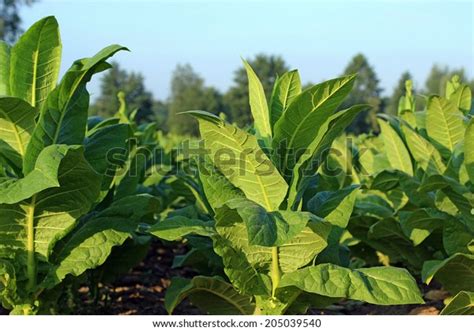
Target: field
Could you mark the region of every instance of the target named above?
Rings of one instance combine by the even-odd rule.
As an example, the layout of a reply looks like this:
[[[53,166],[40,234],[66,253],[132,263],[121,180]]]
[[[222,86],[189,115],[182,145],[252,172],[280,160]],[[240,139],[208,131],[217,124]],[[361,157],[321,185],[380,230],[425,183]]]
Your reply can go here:
[[[359,135],[346,129],[375,106],[363,104],[346,104],[358,75],[346,75],[303,88],[297,69],[277,76],[270,96],[266,93],[261,81],[250,64],[243,60],[247,76],[252,125],[241,127],[221,115],[203,110],[184,109],[178,116],[195,119],[199,126],[199,137],[164,133],[156,122],[138,120],[139,110],[130,109],[124,93],[118,93],[119,106],[113,117],[90,116],[90,95],[86,87],[95,74],[111,69],[110,59],[127,47],[110,44],[91,57],[79,59],[59,78],[62,48],[58,24],[54,17],[46,17],[29,28],[13,46],[1,41],[0,48],[0,314],[217,314],[221,315],[346,314],[417,314],[474,315],[474,114],[471,89],[456,74],[446,82],[443,95],[431,95],[416,99],[411,80],[407,80],[395,115],[379,114],[374,120],[375,131]]]

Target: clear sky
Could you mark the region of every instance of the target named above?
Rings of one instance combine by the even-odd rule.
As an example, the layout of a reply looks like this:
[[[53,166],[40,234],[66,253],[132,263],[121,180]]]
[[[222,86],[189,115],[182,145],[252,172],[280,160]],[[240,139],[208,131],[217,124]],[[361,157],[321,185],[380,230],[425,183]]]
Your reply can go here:
[[[375,68],[386,94],[391,92],[402,71],[408,70],[414,75],[416,84],[422,85],[433,63],[446,64],[452,67],[465,67],[470,78],[474,76],[474,1],[424,1],[420,0],[364,1],[316,1],[290,0],[286,1],[208,0],[188,1],[152,0],[40,0],[34,6],[22,9],[23,27],[27,27],[44,16],[55,15],[59,21],[63,42],[63,71],[77,58],[90,56],[107,44],[118,43],[128,47],[133,52],[120,54],[116,59],[127,69],[142,72],[146,79],[146,85],[159,99],[168,96],[171,73],[177,63],[189,63],[205,78],[206,83],[224,91],[232,82],[233,71],[240,65],[240,56],[250,57],[260,52],[282,55],[291,67],[299,69],[303,80],[316,82],[338,76],[356,52],[363,52]],[[94,95],[99,91],[97,78],[90,88]]]

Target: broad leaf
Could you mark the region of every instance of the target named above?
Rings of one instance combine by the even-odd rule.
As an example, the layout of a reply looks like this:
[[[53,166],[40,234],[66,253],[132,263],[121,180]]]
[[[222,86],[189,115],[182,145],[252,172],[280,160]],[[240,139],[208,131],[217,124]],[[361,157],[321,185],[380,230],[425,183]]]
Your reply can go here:
[[[386,122],[382,120],[378,119],[378,123],[381,129],[381,134],[384,144],[385,152],[392,168],[396,170],[402,171],[412,176],[413,174],[413,166],[411,160],[410,155],[403,141],[392,126]]]
[[[440,315],[474,315],[474,292],[461,291],[449,302],[441,312]]]
[[[146,195],[138,195],[125,198],[116,202],[110,207],[89,220],[68,237],[56,254],[54,260],[55,266],[51,268],[47,276],[41,285],[47,288],[51,288],[63,280],[65,276],[71,274],[75,276],[79,276],[85,271],[96,267],[103,264],[110,254],[113,247],[123,244],[126,239],[130,237],[131,233],[135,231],[141,218],[146,215],[156,211],[156,198]]]
[[[190,234],[194,234],[204,236],[210,236],[215,233],[212,222],[207,222],[197,219],[191,219],[186,217],[180,216],[174,216],[168,218],[153,225],[148,231],[148,232],[161,239],[172,241],[177,240],[185,236]]]
[[[405,136],[407,143],[409,149],[411,154],[416,162],[416,166],[420,167],[422,169],[429,174],[440,174],[445,172],[446,167],[442,160],[441,154],[439,152],[431,143],[422,136],[406,125],[402,125],[402,130]]]
[[[314,216],[307,212],[279,211],[268,212],[261,206],[247,199],[241,199],[228,200],[226,207],[232,210],[242,219],[246,226],[250,245],[256,245],[269,247],[280,246],[286,243],[297,235],[305,228],[307,224]],[[229,218],[231,213],[222,210],[218,210],[217,218],[222,217],[218,214],[225,212],[225,217]]]
[[[474,291],[474,255],[464,254],[459,253],[441,261],[438,260],[426,261],[423,266],[422,275],[422,280],[428,285],[433,279],[442,284],[444,288],[452,293],[456,293],[463,290]]]
[[[59,85],[49,94],[41,111],[39,119],[26,152],[23,169],[25,174],[30,173],[39,154],[44,147],[54,144],[66,144],[70,145],[83,143],[85,135],[89,102],[89,94],[86,89],[86,83],[91,79],[92,75],[108,68],[110,66],[104,61],[117,52],[126,48],[118,45],[112,45],[104,49],[91,58],[76,61],[64,76]]]
[[[0,204],[13,204],[24,200],[30,198],[35,194],[52,187],[59,187],[60,185],[58,180],[60,163],[72,149],[64,145],[52,145],[44,149],[40,154],[38,158],[34,169],[26,177],[17,179],[15,178],[11,178],[0,182]]]
[[[205,312],[210,314],[227,315],[250,315],[254,313],[255,307],[250,296],[240,294],[234,289],[232,285],[217,277],[213,277],[197,276],[190,280],[182,278],[176,278],[172,279],[171,285],[166,292],[165,301],[166,310],[171,314],[179,303],[188,297],[191,302]]]
[[[274,129],[274,134],[273,147],[280,161],[280,169],[285,172],[289,169],[293,169],[295,163],[320,133],[326,122],[350,92],[354,83],[355,76],[353,75],[327,81],[306,90],[294,99],[287,109],[276,123]]]
[[[71,147],[60,163],[57,180],[60,186],[47,189],[36,194],[30,199],[12,205],[4,204],[0,205],[0,256],[9,256],[14,253],[22,255],[27,252],[29,257],[28,264],[34,263],[33,255],[45,260],[48,259],[55,243],[67,234],[74,225],[77,219],[88,211],[98,195],[100,184],[100,179],[84,158],[82,147]]]
[[[275,83],[270,103],[270,119],[272,128],[291,103],[302,91],[301,82],[299,74],[297,70],[294,70],[287,72],[277,79]]]
[[[415,211],[405,212],[400,212],[400,226],[406,236],[412,241],[414,246],[421,244],[433,231],[443,227],[445,221],[449,221],[449,216],[434,209],[424,208],[426,209],[419,209]]]
[[[25,155],[27,146],[29,142],[35,126],[35,122],[36,110],[25,101],[17,98],[9,97],[0,97],[0,140],[2,140],[14,150],[22,157]]]
[[[441,97],[433,96],[428,101],[427,108],[426,129],[429,137],[432,142],[440,151],[444,158],[448,158],[451,153],[453,152],[456,145],[463,140],[464,135],[463,114],[458,109],[455,103]]]
[[[305,190],[305,186],[308,182],[310,177],[315,174],[324,159],[324,153],[326,153],[336,138],[342,134],[345,129],[361,111],[367,110],[369,106],[363,105],[352,107],[348,109],[337,112],[328,118],[322,127],[318,135],[309,146],[306,151],[298,160],[293,170],[288,198],[288,206],[294,209]]]
[[[41,109],[49,93],[53,90],[56,85],[59,73],[61,57],[61,43],[58,24],[54,17],[50,16],[37,22],[25,32],[11,49],[10,82],[11,95],[22,99],[26,101],[32,106]]]
[[[198,118],[199,122],[201,135],[206,143],[206,148],[210,149],[212,155],[213,163],[228,180],[234,185],[243,191],[247,198],[265,207],[269,212],[278,209],[286,194],[288,186],[275,167],[265,154],[259,147],[257,141],[254,137],[235,127],[229,124],[224,122],[219,118],[209,113],[193,111],[189,113]]]
[[[295,286],[304,291],[321,295],[332,297],[344,297],[350,299],[364,301],[370,303],[382,305],[424,303],[414,278],[404,269],[389,267],[362,268],[353,270],[330,264],[319,264],[321,265],[311,266],[282,276],[280,287]]]

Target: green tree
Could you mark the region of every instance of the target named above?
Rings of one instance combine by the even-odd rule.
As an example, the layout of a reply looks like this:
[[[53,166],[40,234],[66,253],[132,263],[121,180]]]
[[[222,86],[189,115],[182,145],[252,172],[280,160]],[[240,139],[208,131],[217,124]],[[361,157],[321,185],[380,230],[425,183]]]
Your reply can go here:
[[[153,107],[154,105],[152,93],[146,89],[143,76],[139,73],[131,72],[121,69],[119,63],[112,63],[113,67],[105,73],[101,80],[101,93],[91,110],[93,114],[107,118],[112,116],[117,112],[119,105],[117,95],[121,90],[125,93],[127,105],[130,110],[138,109],[136,120],[140,122],[154,119],[154,112]]]
[[[341,107],[346,108],[356,104],[361,104],[363,103],[372,105],[372,110],[360,114],[351,125],[348,129],[348,131],[358,134],[359,133],[378,130],[376,122],[376,114],[384,109],[385,102],[381,97],[382,90],[379,85],[379,80],[374,70],[364,55],[359,53],[353,57],[342,74],[347,75],[357,73],[358,75],[353,90]]]
[[[218,91],[212,87],[206,87],[203,80],[193,69],[189,64],[177,66],[173,73],[171,81],[171,92],[168,104],[169,113],[167,122],[169,131],[178,134],[185,134],[198,135],[198,129],[196,121],[189,116],[181,115],[178,113],[190,110],[205,110],[217,114],[223,110],[222,103],[222,97]]]
[[[403,72],[396,86],[393,91],[392,95],[388,101],[386,112],[387,113],[391,115],[397,115],[398,111],[398,106],[400,98],[404,95],[405,95],[405,82],[408,80],[413,80],[412,76],[408,71],[404,71],[406,72]]]
[[[235,70],[233,84],[224,96],[224,101],[226,108],[226,113],[231,120],[241,126],[249,125],[252,121],[249,103],[248,90],[248,82],[245,68],[242,66]],[[257,54],[255,58],[248,61],[261,81],[267,98],[269,98],[277,75],[280,75],[289,70],[289,69],[282,57],[273,55]]]
[[[0,0],[0,36],[2,40],[12,43],[17,39],[22,32],[21,25],[21,19],[19,15],[19,10],[22,5],[30,5],[37,0]]]

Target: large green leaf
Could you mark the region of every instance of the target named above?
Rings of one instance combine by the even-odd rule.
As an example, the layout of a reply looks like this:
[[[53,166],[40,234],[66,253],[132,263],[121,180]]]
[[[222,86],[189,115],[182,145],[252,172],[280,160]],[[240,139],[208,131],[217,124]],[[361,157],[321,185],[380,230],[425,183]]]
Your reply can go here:
[[[441,283],[444,288],[452,293],[456,293],[463,290],[474,291],[474,255],[458,253],[442,261],[438,260],[426,261],[423,266],[422,277],[423,282],[429,284],[434,278],[437,282]]]
[[[118,45],[112,45],[103,49],[93,57],[76,61],[64,76],[59,85],[49,94],[45,103],[41,110],[40,116],[36,127],[31,138],[30,143],[27,148],[23,164],[23,170],[25,174],[30,173],[39,154],[44,147],[54,144],[82,144],[84,139],[87,125],[87,116],[89,101],[89,94],[86,89],[86,83],[91,79],[92,75],[108,68],[109,66],[105,61],[117,52],[126,48]]]
[[[287,184],[273,164],[259,147],[256,138],[229,124],[224,122],[219,118],[211,114],[203,112],[194,111],[189,113],[198,118],[199,122],[201,135],[206,144],[206,148],[210,149],[212,159],[214,164],[227,179],[234,185],[243,191],[247,198],[263,206],[269,211],[277,210],[287,193]]]
[[[280,287],[295,286],[304,291],[321,295],[332,297],[343,297],[375,304],[386,305],[424,303],[414,279],[405,269],[390,267],[381,267],[354,269],[353,270],[330,264],[321,264],[319,265],[307,267],[288,274],[283,275],[280,283]]]
[[[279,211],[268,212],[265,208],[247,199],[243,198],[230,200],[226,203],[226,207],[235,211],[235,216],[241,218],[246,225],[250,245],[256,245],[269,247],[280,246],[292,239],[297,235],[305,228],[307,224],[314,216],[307,212]],[[224,211],[226,213],[225,218],[231,217],[231,213]],[[219,214],[223,212],[221,208],[218,212],[217,218],[221,217]]]
[[[67,155],[71,149],[67,146],[63,145],[52,145],[44,149],[40,154],[38,158],[34,169],[25,178],[9,178],[0,182],[0,204],[14,204],[32,197],[35,194],[52,187],[59,187],[60,184],[58,180],[60,163]]]
[[[229,182],[229,180],[224,176],[212,165],[211,161],[206,159],[206,161],[199,164],[199,176],[204,192],[209,203],[214,211],[224,205],[228,201],[235,198],[241,198],[245,197],[244,193]]]
[[[82,148],[72,146],[62,160],[59,167],[57,180],[60,186],[47,189],[36,194],[30,199],[12,205],[4,204],[0,205],[0,256],[10,256],[15,252],[21,255],[27,252],[30,259],[28,263],[34,263],[33,257],[37,255],[40,259],[48,259],[55,243],[67,234],[78,218],[89,210],[98,193],[100,185],[100,178],[93,170],[84,158]]]
[[[182,216],[174,216],[168,218],[153,225],[148,231],[155,236],[161,239],[172,241],[179,239],[186,235],[193,234],[204,236],[210,236],[215,233],[213,226],[213,222],[207,222],[197,219],[193,219]]]
[[[113,247],[121,245],[136,229],[143,216],[153,213],[156,209],[157,203],[156,198],[148,195],[139,195],[127,197],[117,201],[112,205],[88,221],[76,230],[68,237],[55,254],[53,261],[55,265],[51,269],[41,285],[47,288],[51,288],[62,281],[67,275],[71,274],[75,276],[81,275],[84,271],[91,269],[103,264],[111,252]]]
[[[449,215],[442,213],[435,209],[428,208],[424,208],[413,211],[400,213],[400,226],[405,235],[413,242],[414,246],[421,244],[433,231],[443,227],[443,223],[449,220]]]
[[[250,315],[254,313],[255,307],[251,301],[253,297],[240,294],[234,289],[232,285],[217,277],[212,277],[198,276],[190,280],[182,278],[174,278],[166,293],[165,300],[165,306],[170,315],[178,304],[184,299],[189,298],[191,302],[197,306],[203,311],[211,314],[226,315]]]
[[[10,47],[5,41],[0,41],[0,95],[5,96],[10,96]]]
[[[454,102],[438,96],[433,96],[428,101],[427,108],[426,129],[429,137],[432,142],[440,151],[444,158],[448,158],[453,151],[456,145],[463,140],[464,135],[463,114],[458,109]]]
[[[249,64],[244,60],[243,61],[244,65],[247,72],[249,88],[249,97],[250,107],[254,121],[254,125],[257,133],[257,136],[268,142],[272,135],[272,131],[270,121],[270,116],[269,112],[266,98],[263,87],[258,77],[253,70]]]
[[[331,231],[328,237],[328,246],[319,257],[320,260],[335,262],[341,262],[340,254],[341,250],[341,247],[339,243],[341,236],[346,228],[353,210],[356,196],[358,192],[357,186],[353,185],[338,191],[332,192],[326,191],[320,192],[308,201],[308,209],[318,216],[323,218],[332,225]]]
[[[384,144],[385,152],[392,168],[396,170],[402,171],[412,176],[413,174],[413,167],[410,156],[406,147],[403,141],[392,126],[386,122],[378,118],[378,123],[381,129],[381,134]]]
[[[278,261],[282,272],[290,272],[308,264],[327,246],[327,240],[331,227],[328,223],[313,217],[302,231],[285,243],[278,247]],[[254,245],[250,245],[248,237],[248,231],[244,221],[239,217],[235,217],[234,211],[219,213],[216,228],[217,231],[227,244],[232,246],[232,250],[240,252],[249,265],[261,270],[268,269],[272,259],[272,248],[268,247]]]
[[[295,163],[303,153],[307,153],[306,150],[320,133],[326,122],[350,92],[354,83],[355,76],[353,75],[327,81],[306,90],[294,99],[287,109],[276,123],[274,129],[274,135],[273,146],[279,160],[281,160],[280,167],[285,173],[287,169],[292,169]]]
[[[304,191],[305,186],[308,182],[310,177],[315,174],[324,159],[323,155],[327,152],[336,138],[342,134],[345,129],[361,111],[369,109],[367,105],[361,105],[352,107],[348,109],[337,112],[329,117],[329,118],[323,125],[318,135],[309,146],[306,152],[298,159],[293,172],[288,197],[288,207],[295,208]]]
[[[439,152],[431,143],[422,136],[406,125],[402,125],[402,130],[404,134],[406,139],[407,145],[413,157],[416,162],[416,166],[421,168],[429,174],[440,174],[445,172],[446,167],[442,160],[441,154]]]
[[[474,315],[474,292],[461,291],[447,304],[440,314],[443,315]]]
[[[28,29],[11,49],[10,82],[11,95],[23,99],[40,110],[48,95],[54,88],[57,82],[60,67],[61,55],[61,43],[58,24],[54,17],[50,16],[37,22]]]
[[[270,263],[261,259],[261,255],[267,253],[268,256],[271,256],[270,248],[254,249],[250,249],[246,241],[246,230],[242,223],[241,226],[229,226],[218,229],[220,236],[213,236],[214,250],[222,259],[224,266],[224,270],[227,276],[233,285],[241,294],[254,295],[261,295],[268,296],[270,292],[269,278],[264,274],[260,273],[256,266],[249,261],[249,256],[244,252],[243,248],[247,248],[247,254],[250,254],[262,264]],[[239,241],[235,242],[237,238],[243,238]]]
[[[471,119],[467,127],[465,135],[464,146],[464,159],[465,165],[471,184],[474,184],[474,119]]]
[[[24,156],[29,142],[35,126],[35,122],[36,110],[25,101],[12,97],[0,97],[0,140],[2,140],[14,150],[22,157]]]
[[[301,82],[299,74],[297,70],[293,70],[283,74],[283,75],[276,80],[270,102],[270,119],[272,128],[291,103],[302,91]]]

